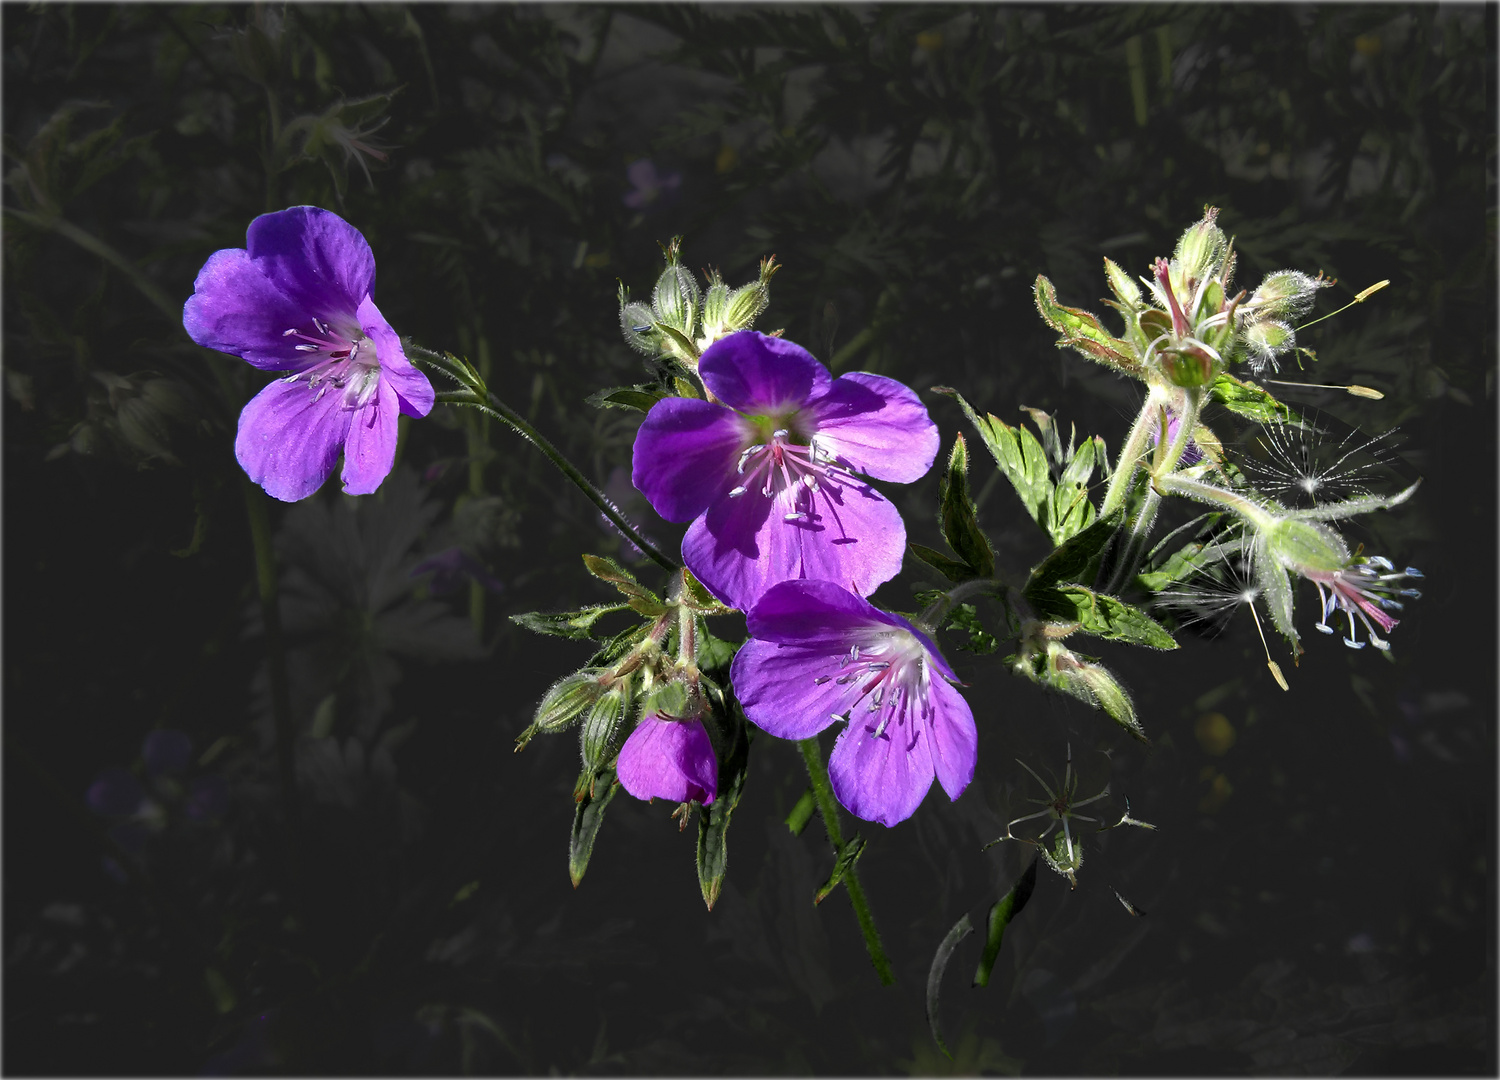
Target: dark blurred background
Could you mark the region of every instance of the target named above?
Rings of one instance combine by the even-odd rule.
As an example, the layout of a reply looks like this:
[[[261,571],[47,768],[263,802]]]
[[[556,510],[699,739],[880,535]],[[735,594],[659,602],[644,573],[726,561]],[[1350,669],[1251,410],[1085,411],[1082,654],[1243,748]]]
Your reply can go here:
[[[1495,1073],[1495,5],[662,6],[4,5],[5,727],[5,1071],[30,1074],[795,1073]],[[278,780],[246,492],[231,451],[236,413],[262,382],[244,363],[194,346],[179,324],[198,267],[260,213],[306,202],[335,210],[367,235],[379,264],[378,303],[398,332],[465,355],[598,483],[625,500],[636,413],[591,408],[586,394],[644,376],[617,327],[616,280],[648,295],[665,239],[683,234],[685,262],[741,284],[771,252],[783,265],[759,329],[780,328],[838,370],[876,370],[921,390],[949,445],[963,420],[938,383],[1014,424],[1033,405],[1118,447],[1140,400],[1139,387],[1054,346],[1029,293],[1044,272],[1063,302],[1103,312],[1103,254],[1138,274],[1211,204],[1238,247],[1243,284],[1286,266],[1337,278],[1318,314],[1383,278],[1391,287],[1302,337],[1319,359],[1283,364],[1282,379],[1377,387],[1383,400],[1277,387],[1336,431],[1398,432],[1382,491],[1422,475],[1412,502],[1349,526],[1350,540],[1427,574],[1385,657],[1312,634],[1312,590],[1298,593],[1307,653],[1277,690],[1248,617],[1170,654],[1097,646],[1131,689],[1154,747],[1135,745],[1101,715],[946,643],[981,727],[978,777],[955,805],[937,794],[896,830],[865,824],[861,872],[899,981],[879,986],[844,895],[810,903],[833,861],[819,824],[794,838],[781,821],[807,784],[794,746],[757,739],[722,900],[705,912],[693,871],[693,841],[657,806],[616,799],[581,887],[566,874],[577,741],[564,735],[510,751],[547,684],[587,659],[588,645],[532,636],[506,616],[603,600],[579,554],[628,556],[591,507],[514,435],[447,408],[405,430],[398,468],[379,495],[269,505],[288,655],[302,828],[291,841]],[[923,1002],[934,949],[964,912],[978,922],[1031,856],[1018,844],[983,846],[1042,792],[1015,760],[1060,774],[1070,746],[1085,793],[1159,826],[1090,836],[1077,889],[1047,870],[1009,933],[991,986],[968,989],[977,940],[961,943],[943,983],[940,1018],[953,1060],[933,1048]],[[1048,546],[989,461],[976,459],[972,481],[1002,564],[1022,573]],[[893,494],[915,541],[937,546],[936,475]],[[933,575],[910,564],[876,601],[905,610]],[[1247,426],[1222,412],[1207,418],[1227,444],[1253,446]],[[627,508],[669,546],[680,536],[637,502]]]

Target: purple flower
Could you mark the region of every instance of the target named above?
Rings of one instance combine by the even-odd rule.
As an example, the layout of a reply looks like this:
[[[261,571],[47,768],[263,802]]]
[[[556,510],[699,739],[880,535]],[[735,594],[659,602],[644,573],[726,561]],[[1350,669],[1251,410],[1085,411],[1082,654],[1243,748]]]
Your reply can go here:
[[[191,741],[185,732],[172,729],[156,729],[148,733],[143,744],[142,757],[149,775],[182,772],[187,768],[191,755]]]
[[[394,465],[398,411],[420,417],[430,412],[435,398],[430,382],[406,359],[399,339],[373,302],[375,267],[372,251],[360,233],[334,213],[305,205],[257,217],[247,231],[248,249],[224,249],[212,254],[197,277],[194,294],[184,305],[184,327],[196,343],[241,357],[259,369],[288,373],[262,390],[240,413],[235,455],[249,477],[278,499],[295,502],[319,490],[343,451],[343,486],[349,495],[375,492]]]
[[[632,481],[665,519],[690,522],[681,550],[690,571],[724,603],[747,610],[766,589],[782,581],[803,578],[833,581],[866,596],[899,571],[905,546],[905,527],[895,507],[854,473],[894,482],[912,482],[928,472],[938,449],[938,431],[915,392],[886,377],[857,372],[833,379],[825,367],[797,344],[746,330],[721,339],[702,353],[698,371],[713,400],[670,397],[652,406],[634,444]]]
[[[676,172],[659,173],[655,164],[649,159],[642,158],[631,163],[627,168],[627,176],[633,188],[623,196],[624,205],[632,209],[643,209],[665,195],[676,190],[681,185],[681,174]]]
[[[621,748],[616,767],[617,776],[625,790],[637,799],[648,800],[659,797],[675,802],[696,801],[705,806],[713,803],[717,789],[717,763],[709,737],[700,719],[676,720],[652,714],[643,717]]]
[[[839,719],[849,720],[830,755],[829,774],[835,796],[854,815],[892,827],[915,812],[935,778],[954,801],[973,778],[977,753],[977,732],[969,705],[951,684],[958,681],[930,638],[898,616],[881,611],[832,582],[791,580],[771,588],[747,615],[751,636],[732,662],[732,681],[747,718],[774,736],[796,740],[809,738]]]
[[[86,800],[93,811],[103,816],[114,817],[128,817],[138,812],[145,801],[145,793],[138,779],[128,770],[118,766],[111,766],[102,770],[87,791]]]
[[[1198,464],[1203,458],[1203,453],[1191,436],[1186,443],[1179,460],[1179,466],[1188,467]],[[1179,413],[1168,407],[1167,440],[1169,445],[1176,439],[1180,424]],[[1150,443],[1154,448],[1159,441],[1160,431],[1159,425],[1152,425],[1149,434]]]

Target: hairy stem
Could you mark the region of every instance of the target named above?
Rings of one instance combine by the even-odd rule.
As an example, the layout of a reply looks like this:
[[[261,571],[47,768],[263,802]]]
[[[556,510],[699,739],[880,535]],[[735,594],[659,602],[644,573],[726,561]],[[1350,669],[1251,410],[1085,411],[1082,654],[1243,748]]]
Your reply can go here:
[[[816,736],[797,742],[802,753],[817,804],[836,857],[842,855],[844,847],[836,802],[834,798]],[[842,880],[858,920],[872,962],[883,985],[892,985],[895,980],[893,971],[886,955],[855,868],[850,864]]]
[[[1275,516],[1264,507],[1237,493],[1207,482],[1178,475],[1170,475],[1160,479],[1158,483],[1163,492],[1182,496],[1225,507],[1240,515],[1257,528],[1263,529],[1271,526]]]
[[[1149,392],[1121,450],[1103,502],[1099,512],[1099,517],[1107,517],[1122,506],[1128,493],[1137,468],[1143,458],[1152,427],[1156,423],[1159,400],[1155,392]]]
[[[470,405],[503,422],[531,443],[592,501],[623,536],[654,562],[670,573],[681,569],[679,564],[656,548],[552,443],[543,436],[522,416],[507,405],[481,382],[478,387],[470,385],[474,375],[466,377],[456,374],[446,358],[406,340],[404,345],[409,355],[456,379],[472,393],[478,394],[482,387],[485,400],[439,398],[455,404]]]

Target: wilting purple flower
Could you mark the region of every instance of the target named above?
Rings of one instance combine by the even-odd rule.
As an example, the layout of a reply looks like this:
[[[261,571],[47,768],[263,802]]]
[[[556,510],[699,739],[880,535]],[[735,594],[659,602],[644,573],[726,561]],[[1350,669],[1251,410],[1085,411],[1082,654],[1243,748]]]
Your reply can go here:
[[[876,374],[850,373],[833,380],[826,368],[798,345],[751,331],[741,331],[712,344],[699,359],[699,373],[714,401],[675,397],[655,403],[635,440],[632,480],[660,514],[670,521],[691,521],[682,545],[683,559],[694,575],[726,604],[747,610],[766,589],[782,581],[805,578],[833,581],[866,596],[899,571],[905,546],[905,527],[895,507],[855,474],[896,482],[912,482],[928,472],[938,449],[938,431],[917,395],[904,385]]]
[[[627,168],[627,176],[633,188],[623,196],[624,205],[633,209],[643,209],[666,194],[677,189],[681,182],[681,174],[676,172],[661,173],[650,159],[641,158],[631,163]]]
[[[196,343],[241,357],[262,370],[289,373],[262,390],[240,413],[235,455],[250,478],[279,500],[295,502],[317,491],[332,471],[341,450],[344,454],[343,487],[349,495],[375,492],[393,467],[398,411],[420,418],[431,410],[435,397],[428,379],[406,359],[399,339],[372,300],[376,270],[372,251],[361,234],[337,215],[315,207],[302,206],[256,217],[247,230],[247,249],[220,249],[204,265],[184,309],[184,327]]]
[[[674,720],[648,714],[641,719],[620,750],[616,768],[618,779],[627,792],[639,799],[663,798],[675,802],[696,801],[705,806],[713,803],[717,790],[717,763],[709,737],[700,719]]]
[[[187,768],[191,754],[191,741],[185,732],[172,729],[156,729],[148,733],[143,744],[142,757],[148,772],[153,775],[181,772]]]
[[[732,668],[733,685],[747,718],[774,736],[795,740],[811,737],[839,719],[848,719],[828,762],[834,795],[855,816],[892,826],[912,815],[936,778],[952,801],[957,799],[973,777],[977,754],[977,732],[968,703],[951,684],[958,681],[930,638],[898,616],[878,610],[863,599],[828,581],[791,581],[770,588],[746,617],[751,638],[736,655]]]
[[[111,766],[102,770],[88,790],[86,797],[89,806],[95,813],[110,817],[127,817],[136,813],[145,801],[145,793],[138,779],[128,770],[118,766]]]
[[[1348,635],[1343,642],[1351,648],[1360,649],[1366,644],[1356,639],[1355,617],[1364,624],[1370,643],[1378,649],[1387,650],[1391,645],[1376,632],[1389,633],[1400,621],[1388,611],[1402,609],[1403,605],[1396,597],[1420,598],[1420,590],[1399,587],[1407,579],[1420,579],[1424,575],[1413,566],[1397,572],[1389,559],[1377,556],[1351,562],[1345,568],[1332,571],[1303,570],[1303,575],[1317,585],[1323,610],[1315,628],[1326,634],[1335,634],[1335,629],[1327,623],[1334,611],[1343,611],[1348,624]]]

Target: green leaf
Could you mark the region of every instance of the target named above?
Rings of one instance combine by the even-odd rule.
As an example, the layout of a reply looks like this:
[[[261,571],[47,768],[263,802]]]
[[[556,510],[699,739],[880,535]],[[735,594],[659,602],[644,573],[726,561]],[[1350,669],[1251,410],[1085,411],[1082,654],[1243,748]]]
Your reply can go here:
[[[699,817],[699,829],[696,853],[700,889],[707,908],[711,910],[720,894],[727,869],[727,832],[732,814],[741,799],[748,770],[748,754],[750,734],[744,723],[736,720],[734,746],[720,773],[720,786],[713,803],[702,808]]]
[[[1034,285],[1034,296],[1037,308],[1045,322],[1061,335],[1055,344],[1058,348],[1068,347],[1121,372],[1139,377],[1141,366],[1129,344],[1108,333],[1093,313],[1060,305],[1056,301],[1056,292],[1050,281],[1044,276],[1039,275]]]
[[[940,1033],[938,1012],[941,981],[954,951],[959,943],[974,930],[969,916],[966,912],[951,929],[936,950],[928,975],[926,991],[926,1007],[928,1023],[934,1041],[943,1054],[952,1057]]]
[[[976,575],[967,563],[961,562],[931,548],[910,542],[908,546],[912,555],[940,572],[950,581],[959,582],[973,579]]]
[[[1097,463],[1106,461],[1103,440],[1093,436],[1068,455],[1066,463],[1049,504],[1048,530],[1055,545],[1061,545],[1089,526],[1095,520],[1095,509],[1088,497],[1088,484]]]
[[[794,836],[800,836],[816,811],[816,796],[812,788],[808,787],[804,792],[785,819],[785,823]]]
[[[986,944],[973,980],[973,986],[987,986],[1002,943],[1004,933],[1011,920],[1023,909],[1033,893],[1037,875],[1038,858],[1034,857],[1015,885],[991,907],[988,919],[988,934]]]
[[[594,638],[591,628],[598,619],[607,614],[628,609],[630,605],[625,603],[605,605],[594,605],[574,612],[547,613],[537,612],[523,613],[510,616],[511,621],[535,632],[577,640],[588,640]]]
[[[857,835],[844,844],[843,848],[839,853],[829,878],[814,894],[814,904],[820,904],[840,884],[865,849],[865,841]]]
[[[1147,614],[1115,597],[1100,593],[1081,585],[1071,584],[1047,589],[1027,590],[1027,598],[1044,618],[1062,621],[1077,621],[1081,632],[1109,639],[1166,650],[1178,648],[1177,643],[1165,629]]]
[[[1213,542],[1211,534],[1223,514],[1214,512],[1196,518],[1170,533],[1147,557],[1147,569],[1137,575],[1136,583],[1149,591],[1158,592],[1173,584],[1186,580],[1207,564],[1221,557],[1226,548]],[[1165,546],[1173,537],[1188,527],[1202,525],[1192,539],[1167,555],[1163,554]]]
[[[987,578],[994,575],[994,559],[992,547],[977,523],[976,508],[969,491],[967,445],[961,433],[955,439],[940,493],[940,525],[949,547],[970,570],[968,577]]]
[[[949,611],[944,629],[956,629],[969,634],[969,642],[957,646],[962,650],[984,655],[994,652],[998,647],[998,639],[986,630],[980,621],[976,606],[969,603],[959,603]]]
[[[1060,582],[1090,581],[1095,579],[1101,555],[1122,517],[1118,512],[1106,518],[1099,519],[1065,541],[1033,569],[1025,587],[1025,593],[1029,598],[1033,592],[1044,590]]]
[[[1045,450],[1029,430],[1009,426],[991,414],[981,417],[959,393],[949,387],[933,387],[934,391],[947,394],[955,398],[979,434],[1001,471],[1016,489],[1033,520],[1042,523],[1041,513],[1052,493],[1049,464]]]
[[[576,805],[570,840],[569,861],[569,872],[572,883],[575,888],[581,883],[594,847],[598,832],[608,805],[620,788],[614,769],[606,767],[597,774],[594,781],[593,789],[596,793],[602,788],[605,793],[601,796],[585,793]]]
[[[1267,391],[1256,383],[1238,378],[1226,372],[1220,375],[1208,388],[1212,396],[1231,411],[1261,423],[1283,423],[1300,424],[1303,419],[1297,412],[1279,401]]]
[[[617,408],[648,412],[656,402],[670,396],[664,388],[650,384],[637,384],[629,387],[618,387],[601,390],[590,395],[585,399],[587,403],[598,408]]]

